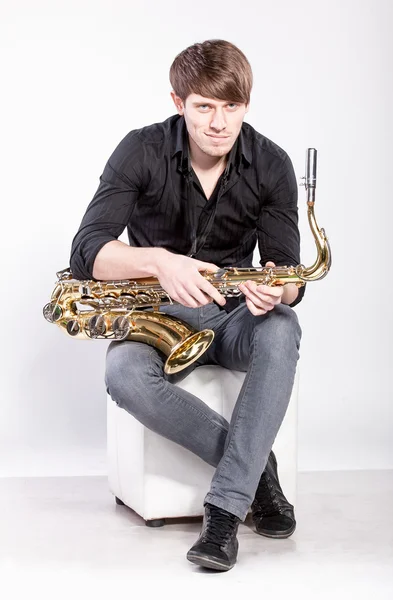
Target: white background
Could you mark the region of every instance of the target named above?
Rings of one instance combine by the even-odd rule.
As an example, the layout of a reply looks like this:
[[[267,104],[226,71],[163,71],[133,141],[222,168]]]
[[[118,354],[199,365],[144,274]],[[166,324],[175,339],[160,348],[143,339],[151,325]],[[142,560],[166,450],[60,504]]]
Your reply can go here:
[[[325,228],[333,248],[333,267],[325,280],[309,284],[305,299],[297,309],[303,329],[299,407],[299,470],[393,468],[392,415],[392,244],[392,40],[393,3],[388,0],[303,0],[199,2],[101,0],[31,1],[2,0],[0,17],[1,63],[1,331],[0,476],[105,474],[106,399],[103,378],[107,342],[72,341],[42,318],[42,308],[49,300],[58,270],[68,266],[70,246],[109,155],[127,131],[162,120],[174,113],[168,75],[171,62],[186,46],[211,38],[224,38],[241,47],[252,65],[255,82],[247,122],[288,151],[299,179],[303,174],[306,147],[318,149],[317,221]],[[298,190],[303,263],[314,262],[315,248],[306,220],[305,190]]]

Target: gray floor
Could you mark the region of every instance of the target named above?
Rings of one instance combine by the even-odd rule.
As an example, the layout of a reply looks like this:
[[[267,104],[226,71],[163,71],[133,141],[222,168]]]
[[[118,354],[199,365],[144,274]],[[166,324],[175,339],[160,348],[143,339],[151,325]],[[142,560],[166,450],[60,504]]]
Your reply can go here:
[[[241,525],[239,531],[239,556],[237,565],[226,574],[202,570],[187,561],[184,556],[199,534],[201,522],[197,520],[172,521],[162,529],[147,528],[142,519],[128,508],[116,505],[107,487],[106,477],[0,479],[0,580],[3,598],[47,597],[56,598],[92,598],[125,595],[130,598],[159,597],[198,597],[211,593],[225,597],[238,597],[241,591],[254,599],[309,598],[314,600],[350,598],[393,599],[393,471],[358,471],[349,472],[299,473],[299,492],[296,510],[298,526],[292,537],[286,540],[272,540],[256,535],[250,522]]]

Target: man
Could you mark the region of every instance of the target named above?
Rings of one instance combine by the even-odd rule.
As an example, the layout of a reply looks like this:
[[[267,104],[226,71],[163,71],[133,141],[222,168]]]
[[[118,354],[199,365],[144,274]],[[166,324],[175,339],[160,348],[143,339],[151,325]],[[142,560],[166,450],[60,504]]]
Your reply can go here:
[[[228,570],[234,566],[238,553],[237,530],[251,508],[257,534],[280,538],[291,536],[296,526],[293,507],[286,499],[279,484],[275,455],[270,451],[287,409],[295,374],[301,331],[292,307],[299,303],[304,292],[293,284],[273,288],[249,281],[240,286],[242,299],[226,299],[200,274],[201,269],[213,271],[226,266],[251,266],[253,251],[258,240],[262,265],[296,265],[300,263],[297,218],[297,186],[291,161],[283,150],[243,121],[249,107],[252,78],[251,68],[244,54],[228,41],[211,40],[191,46],[177,56],[170,69],[171,94],[178,113],[161,123],[130,132],[118,145],[105,167],[98,190],[88,208],[72,244],[71,267],[75,278],[107,280],[155,276],[176,303],[161,309],[199,329],[207,327],[216,331],[212,345],[185,373],[201,364],[213,364],[248,372],[229,423],[198,398],[174,385],[174,378],[163,373],[164,356],[146,344],[125,341],[111,343],[107,352],[106,385],[113,400],[147,427],[185,447],[216,468],[211,487],[204,500],[205,512],[201,535],[186,556],[191,562],[213,569]],[[127,226],[130,246],[117,240]]]

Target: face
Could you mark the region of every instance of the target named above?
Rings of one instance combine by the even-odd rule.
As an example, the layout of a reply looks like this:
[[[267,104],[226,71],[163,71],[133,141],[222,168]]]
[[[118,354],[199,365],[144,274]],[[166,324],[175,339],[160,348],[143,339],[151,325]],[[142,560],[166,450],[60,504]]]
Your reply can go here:
[[[208,98],[195,94],[190,94],[184,102],[172,92],[171,94],[177,108],[179,114],[184,116],[188,132],[190,137],[197,146],[206,154],[213,157],[220,157],[226,155],[230,150],[239,134],[245,115],[248,111],[248,106],[244,103],[237,103],[229,101],[221,101]]]

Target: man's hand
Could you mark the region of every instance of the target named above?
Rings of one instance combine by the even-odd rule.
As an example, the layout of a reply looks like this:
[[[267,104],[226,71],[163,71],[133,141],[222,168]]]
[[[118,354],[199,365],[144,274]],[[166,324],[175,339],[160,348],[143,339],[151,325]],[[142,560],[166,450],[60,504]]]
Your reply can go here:
[[[244,294],[246,298],[246,304],[251,313],[256,316],[263,315],[274,308],[277,304],[281,303],[284,290],[284,286],[273,287],[265,285],[258,285],[253,281],[248,280],[242,284],[239,284],[239,288]],[[268,261],[265,266],[268,267],[275,267],[274,262]]]
[[[207,304],[214,300],[222,306],[226,303],[225,299],[212,284],[199,273],[205,270],[212,272],[216,272],[219,267],[211,263],[201,261],[188,257],[171,253],[165,250],[165,254],[161,254],[159,263],[157,267],[157,276],[161,285],[173,300],[187,307],[199,307]]]

